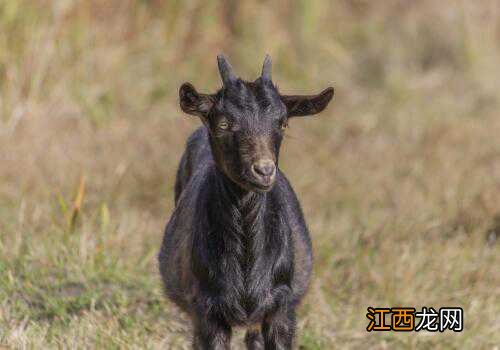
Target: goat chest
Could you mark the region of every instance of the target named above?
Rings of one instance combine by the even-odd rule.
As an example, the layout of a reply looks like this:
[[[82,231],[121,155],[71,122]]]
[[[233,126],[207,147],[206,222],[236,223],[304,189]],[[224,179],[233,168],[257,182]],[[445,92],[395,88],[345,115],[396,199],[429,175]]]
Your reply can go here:
[[[247,325],[261,321],[266,314],[279,306],[278,301],[283,299],[284,295],[291,291],[291,283],[293,272],[293,250],[291,244],[290,230],[284,220],[279,218],[279,212],[262,207],[255,211],[243,212],[246,216],[229,212],[229,218],[218,216],[209,220],[209,228],[205,233],[206,239],[200,241],[198,248],[204,256],[205,265],[201,272],[200,289],[206,293],[207,300],[230,325]]]

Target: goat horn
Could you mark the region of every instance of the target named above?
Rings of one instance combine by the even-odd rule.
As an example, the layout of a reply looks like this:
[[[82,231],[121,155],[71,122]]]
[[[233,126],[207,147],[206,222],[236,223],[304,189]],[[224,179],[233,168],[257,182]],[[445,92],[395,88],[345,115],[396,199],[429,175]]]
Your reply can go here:
[[[271,71],[272,63],[271,58],[268,54],[267,56],[266,54],[262,69],[262,73],[261,76],[263,80],[267,81],[271,81]]]
[[[237,78],[233,71],[232,67],[223,54],[219,54],[217,57],[219,71],[224,86],[226,86],[233,82],[237,80]]]

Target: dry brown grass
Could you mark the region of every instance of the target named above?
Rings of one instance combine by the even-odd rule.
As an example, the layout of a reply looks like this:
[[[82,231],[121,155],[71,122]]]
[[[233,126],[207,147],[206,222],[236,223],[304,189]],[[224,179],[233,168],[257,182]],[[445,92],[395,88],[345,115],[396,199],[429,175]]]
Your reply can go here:
[[[199,123],[195,118],[183,116],[177,106],[177,87],[186,79],[207,92],[218,87],[214,55],[224,50],[243,77],[256,76],[265,52],[273,54],[275,79],[284,92],[314,92],[333,83],[337,91],[331,108],[318,118],[293,121],[284,145],[281,165],[300,196],[313,237],[316,255],[315,278],[300,318],[300,344],[304,349],[355,348],[493,348],[500,344],[500,263],[498,243],[486,244],[486,235],[500,213],[500,93],[500,7],[495,0],[481,2],[387,1],[382,4],[366,1],[308,2],[304,1],[246,2],[234,8],[211,1],[162,2],[158,1],[5,1],[0,4],[0,291],[0,346],[19,348],[187,348],[188,325],[162,297],[155,257],[172,204],[173,175],[186,138]],[[464,333],[366,333],[366,307],[419,306],[463,306],[465,322]],[[74,209],[81,177],[86,178],[81,207]]]

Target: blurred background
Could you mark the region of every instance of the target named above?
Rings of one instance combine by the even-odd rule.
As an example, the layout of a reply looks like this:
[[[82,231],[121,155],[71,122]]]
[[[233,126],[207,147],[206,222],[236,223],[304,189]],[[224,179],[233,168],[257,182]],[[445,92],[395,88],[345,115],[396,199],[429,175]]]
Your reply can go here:
[[[327,111],[313,118],[292,121],[282,149],[281,169],[287,174],[301,199],[315,247],[315,278],[300,314],[298,343],[302,349],[361,348],[493,348],[500,344],[500,248],[496,240],[500,227],[500,3],[496,1],[386,1],[350,0],[328,1],[284,0],[275,1],[45,0],[3,0],[0,4],[0,348],[189,348],[189,322],[163,298],[156,260],[165,225],[172,210],[174,175],[187,137],[200,123],[197,118],[183,114],[178,106],[178,86],[187,80],[204,92],[215,92],[220,86],[215,55],[224,51],[241,77],[252,80],[258,76],[266,52],[273,56],[273,77],[283,93],[315,93],[332,84],[337,92]],[[465,321],[463,333],[367,333],[366,307],[464,307]]]

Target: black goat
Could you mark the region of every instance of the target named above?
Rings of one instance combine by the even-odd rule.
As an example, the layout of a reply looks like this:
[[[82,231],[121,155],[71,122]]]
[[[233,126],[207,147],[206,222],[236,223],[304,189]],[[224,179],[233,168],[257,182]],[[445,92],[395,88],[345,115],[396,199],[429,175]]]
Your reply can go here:
[[[199,116],[204,125],[195,131],[190,137],[179,167],[175,187],[175,209],[166,228],[159,259],[160,270],[168,297],[191,316],[194,328],[194,349],[229,349],[232,326],[248,327],[245,342],[249,349],[288,349],[292,347],[295,329],[295,309],[308,288],[313,260],[310,238],[299,202],[285,175],[278,168],[279,149],[289,118],[320,113],[333,98],[333,88],[328,88],[316,96],[281,96],[271,80],[271,59],[266,55],[261,76],[253,82],[244,81],[236,77],[224,56],[220,55],[217,62],[224,87],[214,94],[199,94],[191,84],[185,83],[180,88],[180,106],[185,113]]]

